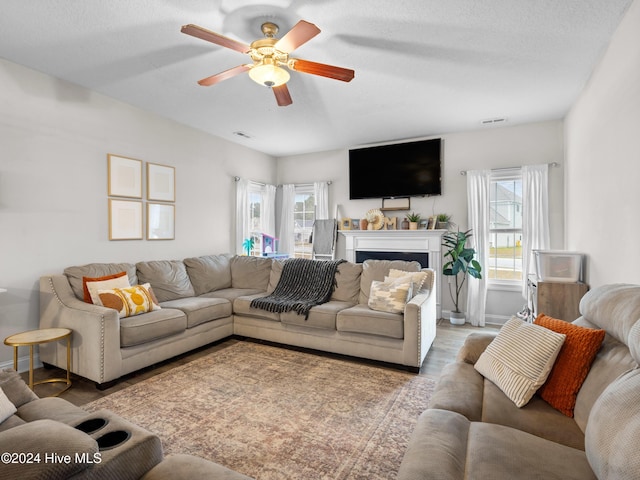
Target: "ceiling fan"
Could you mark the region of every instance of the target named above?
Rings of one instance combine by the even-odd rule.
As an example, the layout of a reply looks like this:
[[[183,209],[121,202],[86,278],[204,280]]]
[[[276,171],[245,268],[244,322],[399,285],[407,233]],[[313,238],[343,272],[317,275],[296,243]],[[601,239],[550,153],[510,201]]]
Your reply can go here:
[[[245,72],[249,72],[249,76],[258,83],[272,89],[274,93],[279,106],[291,105],[292,101],[286,82],[291,78],[288,72],[283,66],[295,71],[311,74],[348,82],[354,78],[354,70],[289,57],[290,53],[320,33],[320,29],[314,24],[301,20],[287,33],[280,40],[275,37],[279,29],[277,25],[271,22],[264,22],[261,27],[264,38],[255,41],[248,45],[193,24],[185,25],[181,28],[181,32],[248,55],[254,63],[240,65],[230,69],[198,81],[201,86],[210,86]]]

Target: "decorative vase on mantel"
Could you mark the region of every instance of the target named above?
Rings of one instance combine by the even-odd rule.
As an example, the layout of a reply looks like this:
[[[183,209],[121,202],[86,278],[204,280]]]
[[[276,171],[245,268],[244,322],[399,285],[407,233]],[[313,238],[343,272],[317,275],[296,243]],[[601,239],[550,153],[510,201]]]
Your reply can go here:
[[[364,218],[360,220],[360,230],[367,230],[368,228],[368,221]]]
[[[401,223],[401,229],[404,230],[408,230],[409,228],[409,223],[407,219],[403,219]]]

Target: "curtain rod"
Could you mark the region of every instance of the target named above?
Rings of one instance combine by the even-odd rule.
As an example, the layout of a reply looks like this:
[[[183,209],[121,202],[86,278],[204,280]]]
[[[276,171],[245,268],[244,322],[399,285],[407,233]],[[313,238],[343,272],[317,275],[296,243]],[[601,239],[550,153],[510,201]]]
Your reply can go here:
[[[306,183],[304,184],[294,184],[297,186],[313,186],[313,183]],[[266,184],[261,182],[250,181],[253,183],[257,184],[261,186],[266,186]],[[234,179],[237,183],[241,178],[242,177],[236,176],[235,175]],[[326,181],[327,185],[331,185],[332,183],[331,179],[330,181]],[[277,185],[277,187],[281,187],[283,185]]]
[[[520,166],[518,167],[506,167],[491,169],[491,171],[512,170],[512,169],[523,168]],[[557,162],[551,162],[547,164],[552,167],[558,167],[561,165]],[[466,170],[460,170],[460,175],[466,176],[467,172]]]

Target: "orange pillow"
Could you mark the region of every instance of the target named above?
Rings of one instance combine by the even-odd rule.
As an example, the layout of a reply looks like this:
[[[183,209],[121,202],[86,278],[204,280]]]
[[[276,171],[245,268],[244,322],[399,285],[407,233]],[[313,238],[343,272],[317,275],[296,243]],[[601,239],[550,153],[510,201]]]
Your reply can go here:
[[[592,363],[605,337],[605,331],[583,327],[541,314],[536,319],[534,323],[558,333],[566,334],[566,338],[548,378],[543,386],[539,389],[538,393],[546,402],[567,416],[572,417],[577,395],[590,369]]]
[[[115,274],[92,278],[90,277],[82,277],[83,289],[83,298],[84,302],[89,303],[93,303],[89,290],[87,286],[87,282],[99,282],[113,279],[122,277],[128,274],[124,271]]]

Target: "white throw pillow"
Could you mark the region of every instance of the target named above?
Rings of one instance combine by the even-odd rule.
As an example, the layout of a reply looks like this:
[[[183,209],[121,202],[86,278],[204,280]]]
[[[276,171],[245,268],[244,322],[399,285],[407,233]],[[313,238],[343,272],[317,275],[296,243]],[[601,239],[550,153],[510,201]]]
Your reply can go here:
[[[388,275],[385,279],[385,281],[389,280],[394,281],[399,280],[412,282],[412,297],[418,294],[423,287],[428,277],[428,273],[423,271],[415,272],[409,272],[401,270],[395,269],[390,269]]]
[[[2,389],[0,387],[0,423],[4,422],[8,418],[17,412],[15,405],[11,402]]]
[[[368,305],[373,310],[394,313],[403,313],[405,306],[411,295],[412,283],[409,281],[396,281],[390,282],[372,281]]]
[[[130,287],[129,277],[126,275],[123,276],[106,280],[87,282],[86,281],[86,285],[90,295],[93,304],[98,305],[102,305],[99,299],[99,291],[104,290],[118,288],[125,288]]]
[[[543,327],[512,318],[502,328],[497,336],[480,356],[474,368],[486,378],[494,383],[519,407],[526,405],[538,389],[546,380],[552,368],[567,335],[557,333]]]

